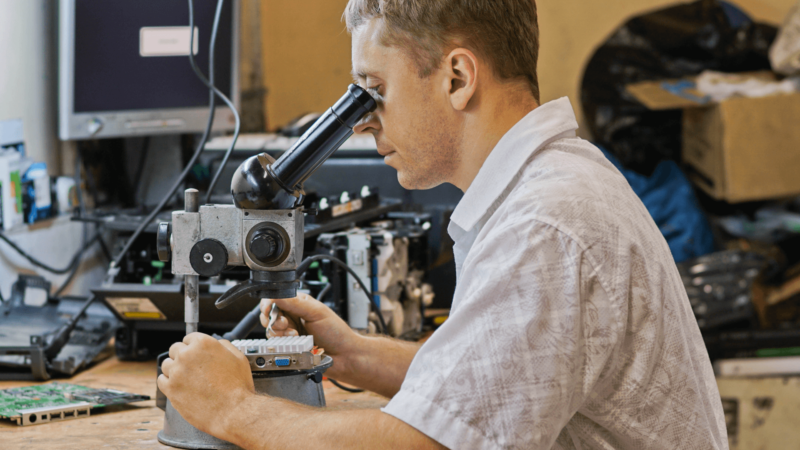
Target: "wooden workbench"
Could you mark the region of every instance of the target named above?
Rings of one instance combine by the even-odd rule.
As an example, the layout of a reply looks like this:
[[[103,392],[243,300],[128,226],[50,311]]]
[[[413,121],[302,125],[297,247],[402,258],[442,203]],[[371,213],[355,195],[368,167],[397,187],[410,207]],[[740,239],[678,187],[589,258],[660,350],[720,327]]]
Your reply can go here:
[[[10,421],[0,420],[0,449],[30,450],[35,449],[83,450],[99,448],[118,449],[171,449],[157,442],[157,433],[163,428],[164,412],[155,406],[156,374],[156,362],[123,362],[112,357],[69,379],[60,379],[56,381],[98,388],[109,388],[151,396],[150,401],[104,408],[98,412],[94,409],[89,417],[30,426],[21,427]],[[345,409],[380,408],[388,404],[388,399],[369,392],[354,394],[343,391],[324,380],[326,401],[329,409]],[[34,382],[16,382],[2,381],[0,389],[42,384]]]

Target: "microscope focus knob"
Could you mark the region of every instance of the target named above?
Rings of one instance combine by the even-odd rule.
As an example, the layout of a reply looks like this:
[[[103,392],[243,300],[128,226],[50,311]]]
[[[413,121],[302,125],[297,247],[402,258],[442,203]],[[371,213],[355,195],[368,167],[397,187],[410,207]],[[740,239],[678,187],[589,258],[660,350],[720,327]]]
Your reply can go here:
[[[168,262],[171,257],[171,247],[170,242],[172,230],[170,222],[161,222],[158,227],[157,236],[157,251],[160,262]]]
[[[252,240],[250,245],[250,249],[253,255],[258,259],[262,261],[266,261],[272,258],[276,252],[277,248],[276,242],[274,237],[266,233],[260,232],[255,235]]]
[[[290,238],[284,229],[277,224],[268,222],[260,224],[248,233],[246,250],[249,256],[256,263],[264,267],[277,267],[286,260],[289,255],[291,247]]]

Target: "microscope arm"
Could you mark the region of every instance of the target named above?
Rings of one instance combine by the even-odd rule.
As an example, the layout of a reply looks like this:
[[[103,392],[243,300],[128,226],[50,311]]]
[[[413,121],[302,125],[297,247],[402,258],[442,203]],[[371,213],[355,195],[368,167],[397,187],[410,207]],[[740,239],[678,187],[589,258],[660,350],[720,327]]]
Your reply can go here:
[[[250,158],[240,165],[232,179],[232,196],[236,207],[245,210],[287,210],[294,209],[303,191],[303,184],[353,133],[353,127],[368,114],[377,109],[377,103],[367,91],[352,83],[345,95],[332,107],[299,139],[297,143],[276,161],[265,153]],[[288,298],[296,295],[296,277],[294,271],[286,272],[252,271],[252,278],[235,286],[218,299],[215,305],[220,309],[244,297]],[[304,237],[295,235],[295,241]],[[288,242],[293,248],[296,242]],[[302,214],[302,210],[297,209],[297,214]],[[254,245],[250,241],[245,245]]]

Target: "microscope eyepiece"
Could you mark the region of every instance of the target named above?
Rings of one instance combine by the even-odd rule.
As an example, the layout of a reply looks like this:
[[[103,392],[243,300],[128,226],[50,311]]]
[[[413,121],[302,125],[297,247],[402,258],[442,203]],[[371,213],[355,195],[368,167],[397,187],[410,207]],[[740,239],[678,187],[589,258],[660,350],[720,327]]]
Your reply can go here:
[[[352,83],[345,94],[324,114],[318,119],[306,133],[302,135],[294,146],[287,151],[276,161],[263,154],[248,159],[237,169],[232,182],[232,193],[235,205],[242,209],[288,209],[293,206],[294,194],[302,187],[302,183],[316,171],[353,133],[353,127],[362,119],[377,108],[377,103],[367,91]]]

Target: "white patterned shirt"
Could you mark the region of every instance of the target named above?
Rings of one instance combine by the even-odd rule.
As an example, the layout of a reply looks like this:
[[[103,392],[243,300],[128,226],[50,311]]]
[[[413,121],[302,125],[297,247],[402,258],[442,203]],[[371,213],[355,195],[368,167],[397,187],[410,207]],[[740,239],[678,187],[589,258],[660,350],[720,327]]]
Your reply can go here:
[[[458,280],[449,319],[425,342],[413,360],[402,387],[384,410],[451,449],[728,449],[728,444],[721,402],[708,355],[668,245],[645,208],[626,181],[596,147],[576,137],[577,123],[568,98],[564,98],[538,107],[518,123],[498,142],[451,217],[450,233],[453,238]]]

